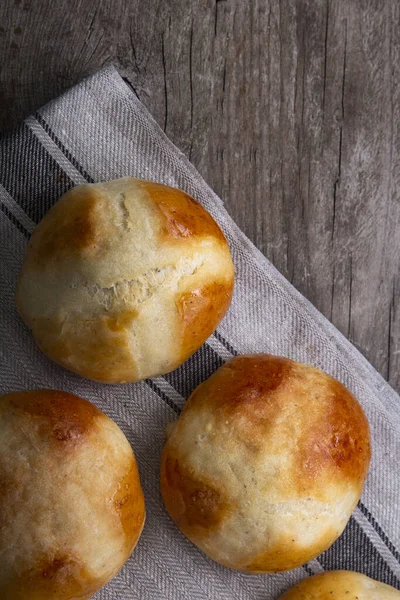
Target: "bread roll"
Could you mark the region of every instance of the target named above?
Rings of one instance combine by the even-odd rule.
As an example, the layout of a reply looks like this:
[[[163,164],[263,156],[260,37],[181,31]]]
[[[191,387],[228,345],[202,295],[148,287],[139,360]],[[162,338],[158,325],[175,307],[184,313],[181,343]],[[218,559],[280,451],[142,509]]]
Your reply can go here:
[[[0,397],[0,598],[4,600],[84,600],[90,597],[119,571],[135,547],[143,527],[145,516],[144,500],[135,458],[126,437],[115,423],[89,402],[68,393],[49,390],[10,393]]]
[[[227,242],[218,225],[203,207],[182,191],[151,182],[127,177],[105,183],[81,185],[70,190],[52,207],[33,233],[22,269],[16,295],[17,307],[43,352],[59,364],[85,377],[108,383],[134,381],[168,372],[176,368],[200,347],[220,322],[229,306],[233,290],[234,270]]]
[[[400,592],[394,588],[374,580],[362,574],[350,571],[329,571],[306,579],[294,586],[286,593],[282,596],[280,600],[400,600]]]
[[[234,358],[219,369],[193,392],[178,420],[172,428],[162,455],[161,478],[161,492],[167,511],[184,534],[210,557],[224,566],[252,573],[266,573],[292,569],[310,560],[328,548],[343,530],[360,496],[370,461],[370,440],[367,420],[359,404],[349,391],[336,380],[315,368],[280,357],[260,354]]]

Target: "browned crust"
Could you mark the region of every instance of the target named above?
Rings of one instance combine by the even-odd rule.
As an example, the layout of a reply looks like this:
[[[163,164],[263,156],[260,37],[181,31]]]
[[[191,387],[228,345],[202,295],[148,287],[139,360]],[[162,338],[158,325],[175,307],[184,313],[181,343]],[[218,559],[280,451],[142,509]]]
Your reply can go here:
[[[82,376],[101,382],[114,383],[135,380],[137,373],[136,363],[134,361],[126,332],[130,328],[137,317],[137,311],[130,310],[118,315],[103,316],[89,320],[81,321],[77,319],[75,324],[73,315],[68,319],[67,328],[63,322],[52,319],[35,319],[32,325],[32,332],[41,350],[55,362]],[[70,363],[72,357],[74,364]]]
[[[185,292],[180,295],[177,301],[177,305],[180,317],[180,322],[182,326],[181,361],[185,360],[200,347],[216,328],[228,310],[232,298],[233,290],[233,278],[228,281],[210,283],[192,291]]]
[[[118,487],[112,499],[114,508],[119,517],[125,536],[127,543],[128,553],[130,553],[136,545],[142,531],[145,519],[145,505],[143,492],[139,482],[139,474],[135,458],[133,456],[133,460],[129,469],[118,483]]]
[[[323,471],[333,471],[349,482],[360,482],[360,492],[368,470],[371,454],[369,428],[367,419],[360,405],[349,391],[339,382],[330,378],[330,391],[331,397],[326,404],[325,420],[321,419],[310,429],[298,455],[298,467],[303,477],[313,481]]]
[[[341,570],[336,570],[318,574],[303,580],[296,584],[281,596],[279,600],[325,600],[357,600],[361,598],[364,600],[372,600],[378,597],[380,600],[389,599],[400,598],[400,592],[391,586],[374,580],[360,573],[351,571]]]
[[[31,391],[12,392],[1,397],[0,402],[8,402],[10,406],[46,424],[46,431],[42,431],[45,435],[49,434],[56,444],[62,445],[64,450],[67,446],[75,446],[87,438],[94,425],[95,419],[104,414],[89,402],[77,396],[62,391],[43,389]]]
[[[195,237],[213,237],[226,245],[225,237],[217,223],[201,204],[189,195],[179,189],[170,187],[157,183],[146,180],[143,184],[144,189],[149,193],[152,201],[157,207],[162,218],[163,222],[161,237],[163,242],[185,240]]]
[[[20,575],[14,586],[6,589],[5,594],[12,594],[12,598],[24,600],[31,597],[35,600],[39,600],[39,598],[58,598],[76,600],[86,600],[90,598],[104,582],[93,582],[87,585],[91,578],[89,573],[76,558],[69,554],[60,552],[54,555],[44,555],[37,557],[35,562],[31,569]],[[29,589],[29,596],[27,594]],[[7,595],[4,597],[11,597]]]
[[[161,490],[166,507],[171,517],[179,528],[189,537],[193,536],[197,539],[208,535],[211,528],[217,528],[229,508],[228,504],[224,498],[224,494],[219,490],[216,482],[212,482],[197,474],[172,455],[166,450],[162,456],[161,475]]]
[[[82,185],[74,188],[65,194],[50,210],[46,216],[34,230],[29,246],[28,254],[30,265],[41,269],[49,264],[67,259],[74,255],[78,256],[82,254],[91,255],[95,254],[99,247],[105,245],[99,229],[99,221],[102,201],[104,201],[97,190],[92,189],[90,185]]]

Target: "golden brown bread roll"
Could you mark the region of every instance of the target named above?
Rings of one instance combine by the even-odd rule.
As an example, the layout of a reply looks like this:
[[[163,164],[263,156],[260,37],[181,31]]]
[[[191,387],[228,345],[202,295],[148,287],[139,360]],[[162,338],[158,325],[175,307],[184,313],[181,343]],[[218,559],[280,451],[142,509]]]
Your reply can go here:
[[[367,420],[359,404],[349,391],[336,380],[315,368],[280,357],[260,354],[237,357],[224,365],[194,391],[177,422],[172,427],[162,455],[161,490],[165,505],[171,517],[184,534],[210,557],[225,566],[253,573],[273,572],[292,569],[310,560],[329,547],[343,530],[360,496],[370,461],[370,440]]]
[[[359,573],[348,571],[329,571],[306,579],[294,586],[279,599],[282,600],[400,600],[400,591],[388,585],[379,582]]]
[[[127,439],[116,424],[89,402],[71,394],[50,390],[9,393],[0,397],[0,596],[2,600],[84,600],[90,597],[119,571],[135,547],[143,527],[145,516],[144,500],[135,458]]]
[[[104,183],[81,185],[70,190],[54,205],[36,228],[31,239],[18,283],[16,298],[18,310],[32,332],[41,350],[57,363],[85,377],[104,382],[134,381],[168,372],[176,368],[200,347],[220,322],[229,306],[233,290],[234,270],[227,242],[218,225],[203,207],[182,191],[151,182],[127,177]]]

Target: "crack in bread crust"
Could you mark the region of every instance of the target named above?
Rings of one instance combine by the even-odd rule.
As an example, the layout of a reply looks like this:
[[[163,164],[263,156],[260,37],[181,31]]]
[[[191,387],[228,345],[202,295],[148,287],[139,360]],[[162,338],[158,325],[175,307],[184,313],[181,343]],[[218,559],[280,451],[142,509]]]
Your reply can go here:
[[[121,280],[108,287],[86,283],[82,284],[77,282],[71,286],[72,290],[75,287],[83,288],[91,297],[95,297],[99,304],[108,310],[110,310],[115,302],[120,302],[124,304],[129,304],[132,308],[136,308],[156,293],[163,286],[174,286],[178,288],[181,281],[185,278],[196,274],[203,266],[205,262],[203,258],[196,256],[194,260],[183,260],[177,265],[169,265],[165,267],[149,269],[144,273],[134,278]]]

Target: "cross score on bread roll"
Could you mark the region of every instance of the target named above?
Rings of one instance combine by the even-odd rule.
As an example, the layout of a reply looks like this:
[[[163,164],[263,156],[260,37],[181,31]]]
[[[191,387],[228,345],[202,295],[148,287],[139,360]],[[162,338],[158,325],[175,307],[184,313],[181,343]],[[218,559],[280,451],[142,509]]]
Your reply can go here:
[[[176,423],[169,430],[169,436],[163,451],[161,470],[161,492],[167,511],[184,534],[211,558],[225,566],[253,573],[274,572],[296,568],[310,560],[328,548],[342,532],[360,496],[370,461],[370,439],[368,422],[361,407],[351,393],[335,379],[315,368],[280,357],[262,354],[237,357],[225,364],[193,392]]]
[[[134,381],[166,373],[176,368],[201,346],[223,318],[231,301],[234,278],[234,269],[227,242],[219,226],[201,205],[182,191],[152,182],[126,177],[115,181],[77,186],[65,194],[50,210],[33,232],[17,286],[16,301],[19,312],[31,330],[41,350],[55,362],[85,377],[108,383]]]
[[[0,398],[0,598],[4,600],[86,600],[117,573],[131,554],[140,536],[145,518],[145,505],[134,454],[124,434],[115,423],[88,401],[67,393],[49,390],[8,393]]]
[[[362,574],[350,571],[329,571],[306,579],[294,586],[279,599],[282,600],[400,600],[400,591],[390,586],[374,580]]]

